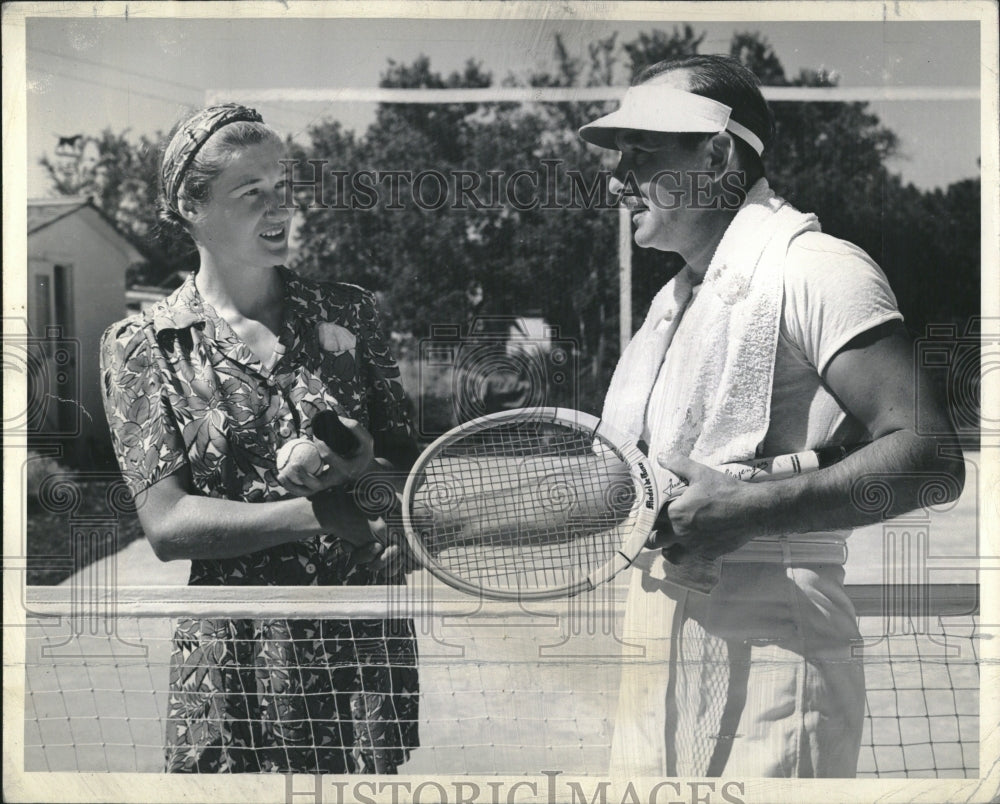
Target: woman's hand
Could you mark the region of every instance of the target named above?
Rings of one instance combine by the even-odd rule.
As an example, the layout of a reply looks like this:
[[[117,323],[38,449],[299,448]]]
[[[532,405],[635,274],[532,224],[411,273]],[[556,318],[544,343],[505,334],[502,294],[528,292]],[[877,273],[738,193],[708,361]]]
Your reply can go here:
[[[373,541],[354,550],[353,555],[354,560],[364,565],[371,571],[382,574],[389,578],[397,576],[411,568],[413,562],[409,560],[409,554],[405,547],[401,531],[397,529],[391,529],[383,518],[368,521]]]
[[[378,467],[374,460],[372,436],[358,421],[341,417],[340,421],[354,436],[357,446],[350,456],[337,455],[323,440],[314,438],[307,441],[315,451],[312,455],[308,449],[296,450],[285,465],[279,465],[277,479],[288,490],[297,496],[309,496],[332,488],[353,486],[361,476]],[[298,454],[302,456],[301,460],[295,459]]]
[[[350,545],[354,561],[376,572],[392,577],[408,569],[407,552],[404,548],[401,525],[398,521],[398,515],[386,514],[394,526],[390,527],[383,517],[369,519],[365,512],[355,504],[350,494],[342,489],[330,489],[310,497],[315,517],[321,525],[328,527],[330,533]]]

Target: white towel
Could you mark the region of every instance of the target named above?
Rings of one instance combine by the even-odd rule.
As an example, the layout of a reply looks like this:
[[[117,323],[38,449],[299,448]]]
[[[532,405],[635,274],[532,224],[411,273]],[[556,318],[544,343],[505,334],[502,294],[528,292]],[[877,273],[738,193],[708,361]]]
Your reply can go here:
[[[686,267],[656,295],[644,323],[623,353],[610,384],[603,415],[605,420],[634,439],[640,438],[646,421],[647,405],[663,359],[683,314],[698,315],[701,350],[686,356],[683,397],[676,411],[650,411],[651,457],[663,452],[678,452],[710,465],[751,458],[766,434],[770,413],[770,399],[783,290],[783,260],[792,239],[802,232],[820,229],[815,215],[801,213],[772,192],[764,178],[755,184],[716,249],[695,302],[691,304],[692,272]]]

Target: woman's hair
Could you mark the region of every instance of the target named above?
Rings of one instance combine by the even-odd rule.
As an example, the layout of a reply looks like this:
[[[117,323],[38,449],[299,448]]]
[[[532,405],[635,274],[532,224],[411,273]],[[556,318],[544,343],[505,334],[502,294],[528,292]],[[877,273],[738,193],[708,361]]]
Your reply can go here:
[[[754,73],[734,58],[721,55],[695,55],[658,62],[646,67],[632,81],[633,86],[647,83],[664,74],[679,69],[689,70],[689,91],[722,103],[732,108],[731,119],[743,125],[759,137],[766,153],[773,141],[775,132],[774,116],[760,90],[760,82]],[[741,163],[748,172],[763,176],[763,161],[754,150],[739,137],[733,137]],[[681,142],[701,141],[705,134],[682,135]]]
[[[205,133],[205,128],[192,130],[193,126],[204,119],[210,109],[199,111],[179,122],[173,129],[163,148],[157,204],[158,234],[168,247],[186,247],[186,251],[191,252],[194,246],[188,222],[179,211],[182,201],[202,205],[211,199],[211,183],[243,149],[267,142],[282,143],[278,135],[259,118],[253,110],[247,110],[249,119],[239,119],[224,123],[212,132],[199,145],[196,140],[197,132]],[[189,151],[193,140],[195,151],[178,161],[177,156],[186,145]]]

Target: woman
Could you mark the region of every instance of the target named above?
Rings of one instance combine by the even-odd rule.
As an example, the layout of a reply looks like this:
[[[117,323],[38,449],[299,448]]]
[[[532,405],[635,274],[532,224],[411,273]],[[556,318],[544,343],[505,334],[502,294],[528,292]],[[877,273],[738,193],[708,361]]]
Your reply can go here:
[[[102,386],[114,445],[152,548],[162,560],[191,559],[190,585],[360,585],[392,582],[395,548],[382,549],[347,489],[361,475],[411,461],[414,451],[398,370],[390,354],[372,294],[353,285],[312,283],[281,267],[289,252],[282,142],[253,109],[231,104],[203,109],[179,125],[163,153],[160,203],[163,225],[194,242],[200,267],[177,291],[150,311],[111,326],[102,343]],[[182,620],[176,629],[171,667],[166,759],[168,772],[394,772],[416,745],[417,687],[414,635],[410,621],[198,620]],[[359,438],[360,450],[346,459],[319,445],[327,466],[316,477],[297,470],[276,471],[276,451],[289,440],[311,435],[314,416],[333,409]]]

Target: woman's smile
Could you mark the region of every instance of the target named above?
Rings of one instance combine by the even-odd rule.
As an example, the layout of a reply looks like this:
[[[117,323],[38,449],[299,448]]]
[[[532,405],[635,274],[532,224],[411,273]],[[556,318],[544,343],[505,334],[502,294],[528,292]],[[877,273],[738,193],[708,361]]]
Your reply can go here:
[[[286,239],[286,225],[280,225],[274,226],[260,233],[259,237],[260,237],[270,243],[282,245]]]

